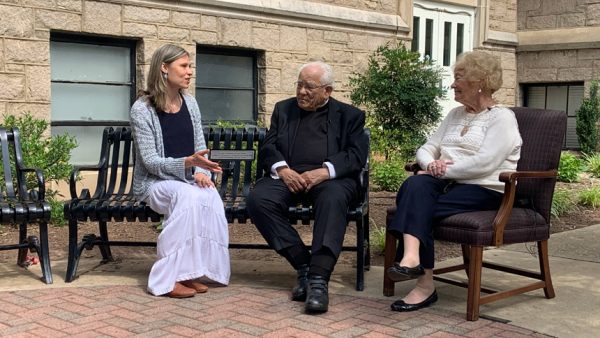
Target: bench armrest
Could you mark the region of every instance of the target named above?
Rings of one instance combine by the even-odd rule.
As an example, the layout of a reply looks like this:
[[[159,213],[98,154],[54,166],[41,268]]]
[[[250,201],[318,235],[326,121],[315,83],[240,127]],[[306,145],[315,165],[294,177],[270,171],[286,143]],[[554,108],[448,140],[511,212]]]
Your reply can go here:
[[[555,178],[558,174],[557,170],[550,170],[548,171],[530,171],[504,172],[500,173],[499,178],[500,181],[505,183],[504,194],[501,205],[493,223],[493,229],[494,231],[492,240],[494,246],[501,246],[503,243],[503,234],[505,226],[513,207],[515,195],[517,178]]]
[[[78,198],[82,199],[89,198],[89,189],[82,189],[82,194],[78,197],[76,191],[76,182],[80,172],[83,171],[95,171],[99,172],[103,168],[107,158],[103,158],[98,164],[98,165],[76,166],[71,173],[70,178],[70,182],[69,182],[71,198],[74,199]]]
[[[23,172],[35,172],[37,177],[38,189],[38,190],[37,194],[33,194],[29,193],[29,198],[33,199],[34,200],[44,200],[45,196],[45,183],[42,170],[38,168],[23,167],[19,169]],[[28,192],[23,192],[23,197],[25,197],[27,193]]]

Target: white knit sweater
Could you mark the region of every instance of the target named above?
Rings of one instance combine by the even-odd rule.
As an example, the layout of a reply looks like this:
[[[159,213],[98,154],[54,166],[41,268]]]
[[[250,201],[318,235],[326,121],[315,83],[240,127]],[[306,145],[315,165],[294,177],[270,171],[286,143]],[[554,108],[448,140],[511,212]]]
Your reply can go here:
[[[458,107],[451,110],[435,133],[417,152],[417,161],[422,168],[426,168],[428,164],[437,159],[443,159],[455,163],[447,166],[446,174],[440,178],[455,180],[460,183],[476,184],[500,192],[504,192],[504,183],[499,181],[499,174],[504,171],[515,171],[520,157],[520,151],[522,143],[516,119],[513,112],[502,105],[497,105],[478,114],[469,114],[464,106]],[[459,135],[467,124],[469,128],[464,136]]]

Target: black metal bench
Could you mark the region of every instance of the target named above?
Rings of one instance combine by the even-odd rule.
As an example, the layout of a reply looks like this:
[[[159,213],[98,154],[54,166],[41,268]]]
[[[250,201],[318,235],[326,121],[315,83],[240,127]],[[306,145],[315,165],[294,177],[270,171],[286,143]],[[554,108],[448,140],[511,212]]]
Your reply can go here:
[[[76,278],[77,267],[83,248],[91,250],[95,244],[100,248],[104,263],[112,260],[110,246],[156,246],[156,242],[139,242],[109,241],[106,223],[111,221],[122,222],[148,221],[159,222],[162,215],[158,214],[141,202],[136,202],[129,187],[132,176],[128,170],[135,165],[132,150],[133,140],[130,128],[105,128],[103,138],[99,165],[76,167],[71,175],[70,190],[72,199],[65,203],[65,216],[69,221],[69,253],[66,282],[70,282]],[[243,225],[249,218],[246,209],[246,197],[249,193],[255,180],[262,177],[262,164],[256,158],[255,149],[260,149],[266,135],[266,128],[250,128],[226,129],[205,127],[203,131],[212,160],[219,161],[223,169],[223,175],[213,175],[212,179],[223,201],[227,222],[232,223],[236,220]],[[353,247],[342,247],[346,251],[357,251],[357,290],[364,290],[364,271],[370,268],[370,259],[368,221],[368,177],[369,165],[368,160],[359,177],[361,193],[360,201],[348,210],[347,217],[349,221],[354,221],[357,226],[357,245]],[[97,171],[98,177],[96,189],[92,196],[86,188],[77,196],[76,181],[79,171]],[[314,213],[310,206],[290,206],[288,218],[293,225],[300,221],[307,226],[314,217]],[[90,220],[99,222],[99,235],[87,233],[78,244],[77,223]],[[254,249],[269,249],[269,245],[243,244],[230,244],[229,248]]]
[[[27,250],[38,253],[43,275],[42,280],[48,284],[53,284],[49,257],[47,224],[51,216],[50,204],[44,200],[45,194],[45,184],[43,175],[41,170],[37,168],[28,168],[24,166],[21,146],[20,135],[18,128],[13,128],[9,131],[4,128],[0,127],[0,137],[2,156],[2,165],[4,184],[0,193],[0,225],[19,224],[19,243],[10,245],[0,245],[0,251],[18,249],[17,265],[26,267]],[[33,189],[28,191],[25,172],[34,172],[37,179],[37,190]],[[28,223],[39,222],[40,239],[33,235],[28,235]]]

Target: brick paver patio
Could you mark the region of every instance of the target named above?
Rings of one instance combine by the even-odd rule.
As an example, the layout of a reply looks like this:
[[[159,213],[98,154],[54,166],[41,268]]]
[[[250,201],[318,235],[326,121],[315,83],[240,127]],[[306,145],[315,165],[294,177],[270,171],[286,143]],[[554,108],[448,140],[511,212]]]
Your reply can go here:
[[[0,292],[0,336],[5,337],[268,337],[340,337],[366,337],[370,338],[397,337],[413,338],[422,337],[450,338],[454,337],[491,338],[550,337],[545,335],[509,325],[482,319],[476,322],[466,322],[463,314],[438,310],[434,307],[411,313],[399,313],[389,310],[390,300],[381,300],[359,297],[332,295],[329,313],[310,316],[304,312],[303,303],[291,302],[289,292],[280,290],[252,288],[237,286],[211,288],[208,293],[185,299],[173,299],[148,295],[144,287],[126,286],[107,287],[86,287],[7,292]]]

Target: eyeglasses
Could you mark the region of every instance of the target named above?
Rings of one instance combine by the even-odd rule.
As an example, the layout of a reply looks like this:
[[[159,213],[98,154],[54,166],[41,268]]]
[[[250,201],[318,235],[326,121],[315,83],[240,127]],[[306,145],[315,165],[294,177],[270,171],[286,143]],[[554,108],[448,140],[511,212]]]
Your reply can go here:
[[[313,91],[319,88],[323,88],[323,87],[327,86],[327,84],[319,86],[317,86],[313,84],[308,83],[304,83],[299,81],[300,82],[295,82],[296,88],[298,91],[304,88],[308,91]]]

